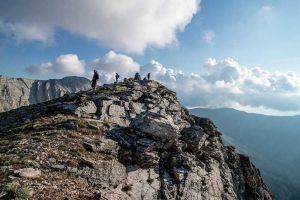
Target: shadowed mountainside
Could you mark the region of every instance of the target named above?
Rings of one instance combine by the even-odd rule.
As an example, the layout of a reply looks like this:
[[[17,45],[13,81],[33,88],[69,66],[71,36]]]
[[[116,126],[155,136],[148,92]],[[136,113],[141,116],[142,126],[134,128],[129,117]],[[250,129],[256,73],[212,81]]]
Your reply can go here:
[[[278,199],[290,199],[288,200],[300,199],[300,174],[299,170],[300,162],[300,148],[299,144],[300,138],[300,116],[270,116],[243,112],[228,108],[216,109],[202,109],[197,108],[190,111],[197,116],[204,116],[212,119],[223,134],[223,138],[232,145],[236,146],[238,151],[245,153],[251,157],[256,165],[261,169],[263,176],[273,192]]]

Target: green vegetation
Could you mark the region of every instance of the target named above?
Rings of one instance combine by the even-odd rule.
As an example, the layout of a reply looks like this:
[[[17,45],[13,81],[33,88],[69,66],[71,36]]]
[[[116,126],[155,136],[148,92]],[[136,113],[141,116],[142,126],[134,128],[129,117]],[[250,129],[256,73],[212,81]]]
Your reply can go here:
[[[25,199],[28,199],[30,196],[30,191],[29,189],[25,187],[21,187],[18,183],[12,182],[14,183],[8,183],[5,188],[5,189],[7,192],[8,193],[7,196],[10,200],[10,198]]]
[[[6,166],[10,165],[19,164],[21,163],[21,161],[18,155],[12,154],[2,154],[1,152],[0,157],[0,165],[2,166]]]

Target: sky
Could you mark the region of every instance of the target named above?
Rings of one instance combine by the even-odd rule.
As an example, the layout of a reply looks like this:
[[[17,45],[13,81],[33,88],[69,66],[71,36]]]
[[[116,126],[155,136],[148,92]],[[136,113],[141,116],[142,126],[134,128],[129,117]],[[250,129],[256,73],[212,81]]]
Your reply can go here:
[[[101,83],[113,81],[116,71],[123,77],[131,76],[137,72],[144,74],[151,72],[152,78],[161,82],[176,91],[182,104],[188,107],[207,107],[211,108],[228,107],[246,111],[274,115],[289,115],[300,114],[300,27],[298,23],[300,19],[300,1],[294,0],[287,1],[279,0],[253,0],[249,1],[233,0],[125,0],[121,1],[101,0],[43,0],[0,0],[0,75],[38,79],[60,78],[66,76],[73,75],[91,77],[91,69],[97,69],[101,75]]]

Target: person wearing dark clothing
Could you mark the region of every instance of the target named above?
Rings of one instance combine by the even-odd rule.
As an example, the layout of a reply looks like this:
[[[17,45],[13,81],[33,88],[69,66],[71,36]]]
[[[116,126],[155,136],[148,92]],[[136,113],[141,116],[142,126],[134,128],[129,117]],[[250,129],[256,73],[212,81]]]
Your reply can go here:
[[[134,81],[141,81],[141,77],[139,73],[136,73],[134,77]]]
[[[93,92],[94,93],[95,93],[95,89],[96,89],[97,82],[99,79],[99,75],[97,71],[98,70],[94,70],[93,79],[92,77],[91,85]]]
[[[147,79],[150,80],[150,71],[147,75]]]
[[[117,72],[115,76],[116,80],[116,83],[118,83],[118,80],[120,76]]]

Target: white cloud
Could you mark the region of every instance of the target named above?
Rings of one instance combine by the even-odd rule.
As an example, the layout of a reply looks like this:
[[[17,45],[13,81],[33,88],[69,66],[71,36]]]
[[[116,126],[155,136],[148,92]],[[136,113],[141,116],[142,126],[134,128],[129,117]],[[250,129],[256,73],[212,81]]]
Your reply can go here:
[[[270,114],[291,113],[300,112],[300,77],[288,72],[271,72],[258,67],[249,68],[242,65],[232,58],[227,58],[220,61],[210,57],[202,66],[206,73],[198,74],[193,73],[189,74],[184,73],[180,70],[175,70],[170,67],[166,67],[157,61],[152,60],[147,64],[142,67],[130,57],[123,54],[120,54],[110,51],[102,57],[96,59],[88,63],[92,67],[88,70],[97,69],[100,74],[100,83],[113,82],[117,71],[122,77],[132,77],[136,72],[140,72],[143,77],[149,72],[151,73],[151,79],[158,80],[176,92],[183,105],[191,107],[209,107],[213,108],[222,107],[230,107],[247,111],[252,111]],[[84,61],[80,61],[76,55],[69,54],[67,55],[61,55],[52,62],[43,63],[39,65],[30,66],[26,70],[31,73],[38,73],[42,74],[53,73],[58,73],[68,75],[82,75],[84,71]]]
[[[91,0],[87,1],[83,0],[46,0],[42,1],[38,0],[30,0],[24,1],[20,0],[0,1],[0,21],[2,18],[2,26],[6,27],[5,32],[13,33],[18,40],[35,40],[45,42],[53,39],[56,29],[60,28],[68,31],[97,41],[101,44],[113,49],[136,53],[142,53],[147,46],[163,47],[176,41],[176,32],[183,31],[187,24],[189,24],[194,14],[197,13],[200,0],[126,0],[121,1],[101,0]]]
[[[85,63],[78,58],[77,55],[71,54],[67,54],[65,55],[61,55],[54,60],[53,62],[49,62],[30,66],[25,69],[28,73],[33,74],[39,74],[56,73],[64,75],[83,75],[85,71],[84,67]]]
[[[215,32],[211,30],[205,30],[204,32],[203,30],[203,34],[202,38],[205,43],[209,44],[213,44],[213,42],[216,36]]]
[[[218,61],[210,57],[203,66],[206,70],[206,74],[186,74],[163,66],[156,61],[152,61],[140,69],[143,72],[149,71],[154,75],[153,78],[164,83],[169,87],[176,91],[180,99],[184,105],[193,107],[197,106],[204,107],[224,107],[243,108],[252,110],[273,111],[277,111],[276,115],[281,112],[287,112],[300,110],[300,78],[291,73],[271,72],[264,70],[258,67],[252,68],[248,68],[239,64],[236,60],[229,58]]]
[[[100,73],[101,74],[100,81],[103,82],[110,82],[114,79],[116,71],[121,77],[133,76],[132,75],[137,72],[138,72],[140,67],[138,63],[134,62],[132,58],[128,56],[122,54],[118,54],[113,51],[110,51],[102,57],[96,59],[91,62],[91,66],[93,69],[97,69]]]
[[[2,32],[8,34],[12,34],[13,38],[19,43],[23,41],[34,40],[40,41],[46,43],[51,43],[53,40],[54,35],[50,28],[45,26],[38,26],[34,24],[28,23],[12,23],[6,22],[6,23],[2,20],[0,18],[0,32]]]

